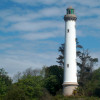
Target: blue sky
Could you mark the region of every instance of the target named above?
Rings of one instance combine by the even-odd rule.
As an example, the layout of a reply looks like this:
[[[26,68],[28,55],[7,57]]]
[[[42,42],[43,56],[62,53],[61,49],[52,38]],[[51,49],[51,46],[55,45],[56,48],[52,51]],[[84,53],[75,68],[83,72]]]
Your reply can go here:
[[[11,77],[19,71],[23,71],[27,68],[32,67],[33,69],[37,68],[41,68],[45,65],[48,66],[56,64],[56,58],[57,58],[59,54],[58,49],[61,44],[64,43],[65,27],[65,23],[63,19],[63,18],[66,13],[66,8],[70,6],[71,6],[76,9],[75,10],[75,14],[77,15],[77,28],[76,26],[77,32],[77,37],[80,43],[81,44],[82,44],[84,48],[89,49],[90,52],[93,57],[98,57],[100,60],[100,0],[68,0],[17,0],[0,0],[0,68],[4,68],[9,74]]]

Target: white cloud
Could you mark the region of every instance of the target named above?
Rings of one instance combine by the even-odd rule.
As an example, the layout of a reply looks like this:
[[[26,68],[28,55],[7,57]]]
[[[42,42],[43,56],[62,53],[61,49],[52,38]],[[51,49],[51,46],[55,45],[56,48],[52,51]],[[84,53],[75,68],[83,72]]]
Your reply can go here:
[[[77,35],[81,37],[86,36],[96,36],[100,37],[99,31],[98,33],[94,33],[96,29],[100,30],[100,22],[99,24],[100,16],[100,8],[98,7],[100,3],[100,0],[83,0],[85,1],[79,0],[76,1],[74,0],[67,1],[65,0],[18,0],[10,0],[13,1],[16,6],[10,7],[7,9],[0,10],[0,32],[1,30],[0,37],[0,46],[1,44],[0,50],[3,52],[0,52],[0,66],[5,68],[10,74],[11,76],[17,72],[18,71],[22,71],[29,67],[37,68],[41,68],[44,64],[49,65],[56,64],[56,57],[58,56],[57,51],[59,43],[60,45],[59,39],[57,40],[57,38],[63,37],[62,41],[63,39],[64,41],[64,32],[65,24],[63,18],[63,17],[66,12],[66,8],[71,5],[75,8],[77,17],[78,17],[77,24]],[[85,33],[83,33],[86,29],[87,27],[94,28],[94,32],[89,30]],[[56,42],[49,40],[52,38],[58,41]],[[98,55],[100,54],[98,53],[94,53],[94,55],[100,58]],[[97,18],[91,17],[93,16],[97,16]],[[84,29],[79,28],[84,26]],[[17,3],[21,4],[19,5],[15,4]]]
[[[55,34],[49,33],[41,33],[40,34],[38,33],[33,34],[35,33],[29,33],[31,34],[26,34],[21,37],[22,38],[28,40],[35,40],[46,39],[51,38],[57,36]]]
[[[0,28],[0,30],[8,32],[6,31],[28,31],[32,33],[36,33],[36,31],[50,28],[59,28],[57,29],[62,30],[64,29],[63,16],[65,12],[65,8],[61,6],[62,7],[56,6],[51,6],[53,7],[48,7],[39,9],[36,13],[33,9],[33,11],[29,9],[26,11],[22,10],[24,9],[18,8],[20,9],[16,8],[15,7],[16,11],[16,14],[15,11],[11,9],[7,10],[1,11],[1,15],[0,15],[3,20],[4,20],[1,25]],[[78,26],[82,25],[82,26],[86,25],[90,27],[98,28],[99,30],[100,23],[98,23],[98,20],[100,20],[100,13],[97,12],[100,12],[100,8],[93,7],[91,6],[90,8],[86,6],[80,6],[80,4],[77,8],[77,3],[85,5],[86,3],[86,5],[90,3],[90,1],[84,1],[84,4],[83,1],[77,0],[75,6],[76,4],[76,8],[78,19]],[[26,3],[30,2],[28,3],[34,2],[38,3],[38,2],[42,3],[41,2],[40,0],[36,1],[29,0],[31,1],[25,0],[26,1],[22,0],[18,1],[20,0],[16,1],[16,0],[15,1],[24,4],[22,3]],[[46,18],[50,17],[49,18],[55,17],[53,18],[59,18],[57,19],[61,18],[60,21],[55,21],[51,19],[50,21],[50,18],[48,22],[48,20],[42,21],[44,20],[40,18],[42,18],[46,19]],[[85,16],[89,17],[88,16],[91,18],[85,18],[85,20],[81,18],[83,17],[87,17]],[[67,1],[73,4],[74,1],[72,0],[71,1]],[[91,17],[95,15],[99,17],[95,18],[92,18],[94,17]],[[61,4],[66,2],[68,2],[63,0]],[[94,1],[92,0],[91,3],[93,3]],[[82,34],[78,36],[83,36]],[[98,2],[96,1],[95,1],[96,4]],[[6,12],[8,11],[9,13]],[[11,23],[10,25],[8,24]],[[79,32],[78,34],[80,34]],[[62,22],[61,20],[62,19]]]
[[[33,69],[38,68],[42,68],[44,64],[45,65],[50,66],[50,65],[57,64],[56,61],[56,59],[58,55],[57,53],[58,53],[57,49],[58,49],[59,44],[56,42],[45,40],[44,42],[43,40],[41,41],[37,40],[39,41],[15,41],[7,43],[0,43],[1,47],[0,48],[0,68],[4,68],[8,73],[11,77],[16,73],[19,71],[23,71],[27,68],[32,67]]]
[[[87,0],[81,1],[83,0],[76,0],[78,1],[72,0],[68,1],[64,0],[58,1],[60,0],[11,0],[14,2],[21,3],[19,4],[24,4],[32,6],[35,5],[33,6],[37,5],[38,6],[40,4],[53,5],[51,4],[59,5],[60,6],[65,4],[68,5],[68,4],[71,5],[75,4],[73,5],[77,4],[77,7],[80,7],[81,4],[81,6],[85,6],[92,7],[99,6],[100,1],[98,0],[93,1],[95,0],[93,0],[89,1],[91,0]]]
[[[56,17],[63,16],[61,15],[62,11],[64,12],[66,11],[63,11],[63,8],[55,7],[46,7],[48,8],[43,8],[38,10],[37,12],[31,9],[26,10],[15,8],[14,7],[15,11],[13,9],[5,10],[1,10],[0,13],[1,13],[0,18],[1,18],[6,21],[9,22],[20,22],[25,21],[38,20],[39,18],[43,18],[47,17],[51,18],[52,17]]]
[[[11,44],[4,43],[0,43],[0,49],[8,49],[13,47],[13,45]]]
[[[56,31],[63,30],[64,28],[63,22],[64,22],[60,14],[62,11],[62,10],[56,7],[51,7],[49,8],[45,8],[38,11],[37,13],[33,11],[29,10],[25,12],[19,11],[21,12],[14,13],[16,12],[12,9],[0,11],[2,15],[0,15],[0,17],[2,20],[1,24],[0,25],[0,30],[5,32],[14,31],[22,32],[23,31],[34,32],[45,29],[50,29],[51,31],[52,27],[54,29],[55,27]],[[51,20],[53,19],[49,20],[50,19],[46,20],[42,20],[41,18],[45,18],[45,19],[49,17],[49,18],[56,17],[54,18],[59,18],[59,16],[61,17],[62,21],[62,22],[58,20]],[[17,10],[19,9],[14,8]],[[9,13],[6,12],[8,11]]]
[[[9,53],[11,52],[11,54],[1,55],[0,60],[0,67],[6,68],[4,69],[7,70],[8,74],[9,72],[11,76],[12,76],[19,71],[23,71],[27,68],[32,67],[33,69],[38,68],[42,68],[44,64],[45,65],[49,66],[57,63],[56,62],[57,53],[53,52],[43,53],[45,52],[39,53],[33,52],[31,51],[30,53],[23,50],[24,51],[19,51],[17,52],[16,50],[14,51],[9,51]]]
[[[51,8],[46,8],[41,10],[38,14],[43,15],[40,17],[44,16],[42,17],[53,17],[58,16],[56,17],[63,16],[61,14],[63,10],[63,8],[55,7],[49,7]]]
[[[80,0],[76,0],[78,1],[72,0],[68,1],[64,0],[62,0],[62,2],[67,4],[67,3],[71,5],[73,5],[73,4],[79,9],[83,6],[90,7],[94,7],[99,6],[100,2],[99,0],[94,0],[96,1],[92,0],[82,0],[84,1]]]
[[[86,35],[84,34],[83,34],[81,30],[77,30],[76,33],[76,35],[80,37],[84,37]]]
[[[23,4],[30,5],[34,5],[43,4],[47,4],[48,5],[53,4],[57,2],[57,0],[12,0],[12,1]]]
[[[10,27],[6,28],[6,31],[18,31],[18,32],[22,32],[23,31],[23,32],[36,32],[36,31],[40,31],[43,30],[43,29],[47,31],[49,29],[52,31],[52,29],[55,29],[55,30],[59,31],[59,30],[62,30],[64,28],[64,26],[62,22],[59,22],[59,21],[37,21],[37,22],[19,22],[20,23],[12,24]],[[57,29],[58,29],[58,30]],[[42,34],[42,33],[41,34]]]

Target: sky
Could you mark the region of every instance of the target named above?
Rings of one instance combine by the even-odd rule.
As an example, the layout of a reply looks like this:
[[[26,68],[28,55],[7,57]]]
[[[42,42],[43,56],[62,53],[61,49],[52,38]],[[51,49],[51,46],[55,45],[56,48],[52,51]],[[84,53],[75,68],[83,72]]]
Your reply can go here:
[[[56,59],[59,55],[58,49],[61,44],[64,43],[65,29],[64,15],[66,14],[66,9],[70,6],[71,6],[75,9],[75,13],[77,17],[76,26],[76,32],[79,43],[86,49],[89,49],[89,51],[92,57],[96,57],[100,60],[100,0],[0,0],[0,68],[4,68],[8,73],[11,77],[18,72],[21,72],[30,67],[34,69],[38,68],[42,68],[44,66],[48,66],[57,64],[57,59]],[[97,63],[99,64],[95,67],[99,67],[100,63]]]

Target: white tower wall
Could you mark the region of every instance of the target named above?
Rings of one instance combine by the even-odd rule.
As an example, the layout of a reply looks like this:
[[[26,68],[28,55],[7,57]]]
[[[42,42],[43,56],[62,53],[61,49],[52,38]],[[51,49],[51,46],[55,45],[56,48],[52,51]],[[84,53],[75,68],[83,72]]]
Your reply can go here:
[[[64,83],[69,82],[76,82],[77,84],[77,76],[76,61],[76,31],[75,26],[76,24],[74,20],[67,20],[69,21],[65,21],[65,55],[64,53],[65,57],[64,60],[65,58],[64,67]]]

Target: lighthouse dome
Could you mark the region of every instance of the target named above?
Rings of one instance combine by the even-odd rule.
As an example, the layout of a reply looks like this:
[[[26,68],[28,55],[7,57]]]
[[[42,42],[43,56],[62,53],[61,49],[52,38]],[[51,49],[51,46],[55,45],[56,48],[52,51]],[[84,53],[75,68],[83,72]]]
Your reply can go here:
[[[66,8],[69,9],[73,9],[71,5],[70,7]]]

